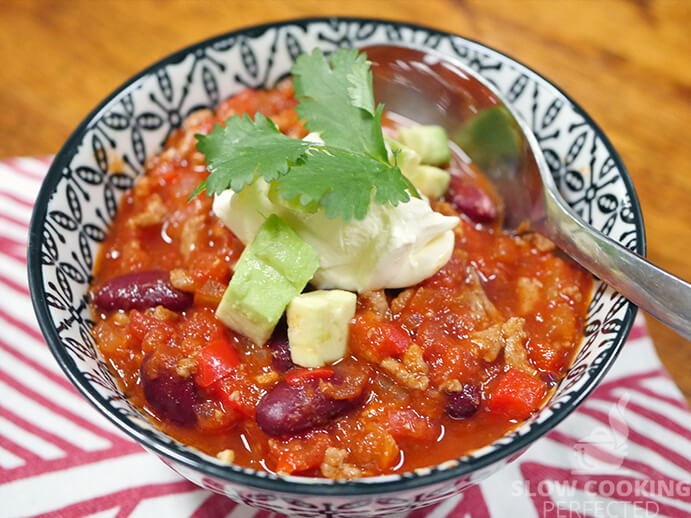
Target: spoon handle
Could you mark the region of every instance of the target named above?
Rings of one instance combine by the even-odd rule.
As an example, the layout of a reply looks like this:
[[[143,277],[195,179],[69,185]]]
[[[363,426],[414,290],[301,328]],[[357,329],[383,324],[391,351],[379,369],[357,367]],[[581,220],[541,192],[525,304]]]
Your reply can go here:
[[[637,254],[630,251],[601,233],[584,224],[569,208],[549,194],[545,200],[545,208],[548,216],[539,229],[567,254],[632,302],[649,313],[687,339],[691,340],[691,284],[661,269]]]

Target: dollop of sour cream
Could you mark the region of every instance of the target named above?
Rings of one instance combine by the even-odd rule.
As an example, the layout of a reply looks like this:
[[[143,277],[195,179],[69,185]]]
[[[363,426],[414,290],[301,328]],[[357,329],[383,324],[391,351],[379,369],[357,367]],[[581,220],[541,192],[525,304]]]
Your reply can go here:
[[[436,273],[450,258],[454,245],[453,229],[459,222],[458,218],[446,216],[433,211],[426,199],[413,198],[396,206],[371,203],[367,216],[363,220],[346,222],[339,218],[329,219],[322,208],[308,213],[293,202],[280,199],[271,189],[269,184],[260,178],[237,194],[230,189],[215,197],[212,210],[244,244],[251,242],[260,227],[268,216],[275,213],[290,225],[319,254],[320,266],[311,283],[318,289],[334,288],[358,292],[386,288],[401,288],[414,285]]]

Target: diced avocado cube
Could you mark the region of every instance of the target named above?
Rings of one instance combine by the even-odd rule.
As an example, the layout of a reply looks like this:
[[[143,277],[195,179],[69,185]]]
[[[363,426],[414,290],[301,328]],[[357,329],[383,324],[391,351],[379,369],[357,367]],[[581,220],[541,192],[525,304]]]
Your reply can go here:
[[[419,165],[405,173],[417,190],[429,198],[436,199],[440,198],[446,191],[450,182],[450,174],[446,171],[435,166],[423,165]]]
[[[349,328],[349,324],[355,313],[357,297],[354,293],[341,290],[319,290],[299,295],[291,300],[287,310],[288,336],[292,361],[296,364],[305,367],[319,367],[343,357],[347,348]]]
[[[454,140],[472,160],[478,166],[485,171],[499,164],[507,162],[514,162],[520,159],[521,147],[521,138],[520,131],[511,115],[504,106],[494,106],[481,111],[471,118],[454,136]]]
[[[276,215],[271,215],[259,229],[254,239],[244,250],[236,266],[234,274],[216,311],[216,315],[225,325],[249,338],[254,342],[261,345],[267,341],[290,300],[302,291],[319,266],[319,259],[312,247],[301,239],[294,230]]]
[[[422,163],[430,165],[442,165],[447,163],[451,160],[451,155],[447,133],[441,126],[431,125],[425,125],[399,129],[398,139],[402,144],[413,149],[420,157]]]
[[[286,223],[279,216],[272,214],[265,222],[250,246],[252,254],[258,259],[276,270],[284,277],[300,292],[311,278],[319,265],[319,258],[315,250],[307,243]]]
[[[258,344],[264,343],[270,336],[275,326],[282,314],[288,301],[295,295],[296,288],[279,272],[251,254],[243,254],[230,283],[216,311],[216,316],[232,329],[243,334]]]
[[[412,149],[391,138],[386,138],[386,141],[392,153],[391,162],[394,163],[394,158],[401,171],[413,184],[418,191],[429,198],[440,198],[446,191],[450,181],[450,174],[444,170],[434,166],[421,164],[420,155]]]
[[[400,142],[389,137],[385,137],[385,140],[391,150],[390,161],[393,165],[394,162],[401,170],[405,175],[405,170],[418,166],[422,162],[419,154],[411,148],[400,143]]]

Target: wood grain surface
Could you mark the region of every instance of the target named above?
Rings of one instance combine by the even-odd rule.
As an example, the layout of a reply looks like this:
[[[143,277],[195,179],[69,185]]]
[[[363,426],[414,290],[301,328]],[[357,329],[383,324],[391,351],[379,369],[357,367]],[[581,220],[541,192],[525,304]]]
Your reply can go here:
[[[423,24],[476,39],[518,58],[559,85],[587,110],[608,135],[629,169],[641,201],[648,238],[648,256],[652,261],[687,280],[691,279],[691,96],[691,1],[681,0],[348,0],[141,1],[83,0],[0,0],[0,54],[3,58],[0,91],[0,157],[55,153],[84,116],[109,92],[145,66],[186,45],[220,33],[253,24],[296,17],[320,15],[343,15],[381,17]],[[649,328],[661,359],[690,402],[691,398],[691,344],[649,317]]]

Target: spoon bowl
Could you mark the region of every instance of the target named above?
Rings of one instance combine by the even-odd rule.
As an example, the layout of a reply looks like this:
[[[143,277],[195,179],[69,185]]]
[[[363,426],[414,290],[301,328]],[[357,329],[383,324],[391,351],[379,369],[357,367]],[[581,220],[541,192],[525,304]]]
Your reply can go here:
[[[549,238],[568,255],[631,301],[651,314],[686,338],[691,340],[691,285],[654,265],[585,223],[562,198],[536,137],[527,124],[502,98],[493,85],[463,64],[427,51],[393,45],[376,45],[364,49],[372,63],[375,97],[392,111],[423,124],[438,124],[445,128],[452,142],[487,175],[503,202],[505,210],[504,227],[513,231],[525,224]]]

